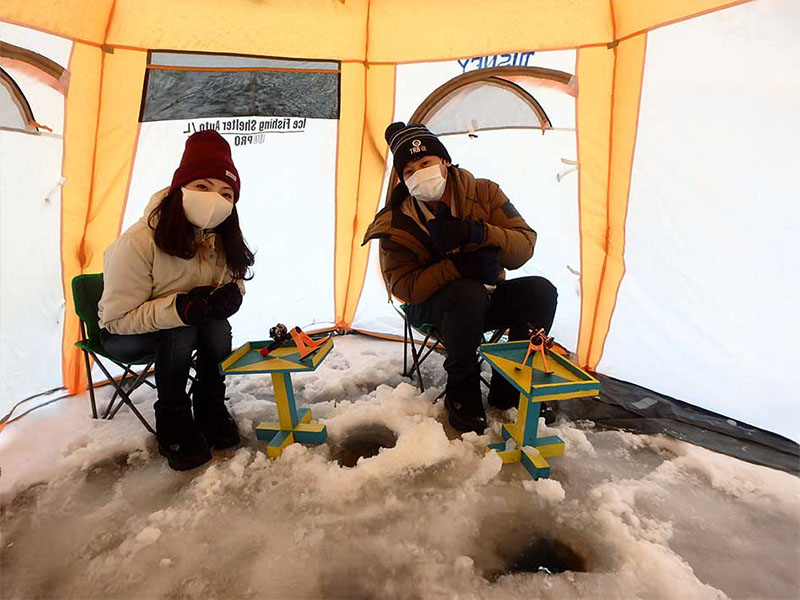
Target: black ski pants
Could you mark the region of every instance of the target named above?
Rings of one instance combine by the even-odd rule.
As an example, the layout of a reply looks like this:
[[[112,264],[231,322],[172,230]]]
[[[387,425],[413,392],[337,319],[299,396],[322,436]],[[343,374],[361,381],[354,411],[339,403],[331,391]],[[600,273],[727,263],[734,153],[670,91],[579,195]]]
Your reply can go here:
[[[542,328],[549,332],[554,319],[557,302],[557,289],[545,277],[531,276],[499,282],[491,294],[482,283],[471,279],[461,279],[448,284],[422,303],[405,307],[409,322],[416,327],[428,323],[435,327],[447,351],[447,357],[444,363],[449,383],[464,381],[477,375],[478,365],[476,350],[482,341],[482,334],[486,331],[508,326],[510,340],[522,340],[527,338],[529,327]]]

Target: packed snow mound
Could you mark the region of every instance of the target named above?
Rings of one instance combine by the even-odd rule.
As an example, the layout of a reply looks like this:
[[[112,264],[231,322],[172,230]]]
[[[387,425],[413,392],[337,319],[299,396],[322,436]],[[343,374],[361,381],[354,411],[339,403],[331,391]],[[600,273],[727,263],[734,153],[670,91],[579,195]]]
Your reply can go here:
[[[424,395],[400,376],[403,345],[356,336],[336,337],[334,351],[315,373],[293,375],[297,405],[311,407],[315,420],[328,426],[329,442],[319,446],[291,445],[278,460],[267,460],[254,428],[261,421],[278,420],[268,375],[228,377],[229,404],[245,440],[240,448],[216,454],[210,464],[187,473],[172,472],[157,452],[154,441],[126,409],[112,421],[91,421],[85,394],[48,406],[7,427],[0,438],[0,497],[3,503],[1,597],[148,598],[453,598],[794,598],[800,596],[800,481],[792,475],[743,462],[668,438],[595,430],[590,423],[561,422],[541,430],[566,440],[565,455],[550,460],[554,472],[549,480],[531,481],[520,465],[503,466],[496,453],[485,453],[485,445],[499,440],[500,424],[515,419],[515,410],[489,413],[490,427],[485,435],[457,435],[446,423],[442,402],[432,403],[444,385],[441,357],[434,355],[422,369],[430,388]],[[338,449],[373,436],[375,444],[349,468],[337,456]],[[137,403],[151,420],[154,392],[139,390]],[[103,387],[98,395],[107,400],[111,390]]]

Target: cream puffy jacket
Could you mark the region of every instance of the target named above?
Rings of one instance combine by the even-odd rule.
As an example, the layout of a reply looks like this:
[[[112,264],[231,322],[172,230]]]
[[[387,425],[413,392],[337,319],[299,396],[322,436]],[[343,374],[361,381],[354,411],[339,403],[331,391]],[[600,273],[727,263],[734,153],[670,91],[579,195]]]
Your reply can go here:
[[[139,334],[185,326],[176,311],[176,296],[198,286],[224,284],[233,280],[226,266],[225,257],[215,234],[197,230],[197,235],[203,237],[205,249],[190,259],[184,259],[166,254],[155,245],[154,232],[148,224],[148,216],[167,194],[167,187],[152,196],[142,218],[122,234],[104,253],[104,290],[99,305],[100,326],[115,334]],[[240,291],[244,294],[243,282],[238,281]]]

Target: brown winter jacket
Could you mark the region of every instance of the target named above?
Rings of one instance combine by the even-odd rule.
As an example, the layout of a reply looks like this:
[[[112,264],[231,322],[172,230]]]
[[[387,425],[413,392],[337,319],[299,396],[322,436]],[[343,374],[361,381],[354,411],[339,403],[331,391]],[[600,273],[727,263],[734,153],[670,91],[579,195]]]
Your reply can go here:
[[[377,214],[367,231],[362,245],[373,239],[380,239],[380,262],[387,288],[390,294],[410,304],[417,304],[423,302],[445,285],[461,277],[453,261],[443,257],[435,251],[428,234],[417,222],[403,211],[404,203],[412,203],[412,197],[393,194],[389,204]],[[483,243],[470,245],[465,250],[471,250],[483,246],[492,246],[501,248],[500,264],[505,269],[517,269],[531,258],[536,240],[536,232],[529,227],[496,183],[486,179],[476,179],[470,172],[451,165],[448,169],[447,186],[443,200],[448,199],[454,209],[454,217],[481,220],[486,224],[486,235]]]

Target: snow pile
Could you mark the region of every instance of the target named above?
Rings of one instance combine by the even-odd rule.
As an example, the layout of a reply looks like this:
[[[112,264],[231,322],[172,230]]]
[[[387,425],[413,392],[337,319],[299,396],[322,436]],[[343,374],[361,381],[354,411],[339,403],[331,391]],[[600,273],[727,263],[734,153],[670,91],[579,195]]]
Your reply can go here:
[[[319,447],[291,445],[277,461],[267,460],[253,430],[260,421],[277,419],[270,378],[259,375],[228,378],[232,410],[246,441],[241,448],[216,454],[213,463],[189,473],[172,473],[157,453],[154,442],[127,410],[110,423],[89,420],[87,397],[74,398],[38,411],[7,428],[0,437],[0,496],[2,503],[2,597],[205,598],[310,597],[629,598],[788,598],[800,595],[800,482],[793,476],[748,464],[667,438],[594,431],[589,423],[561,422],[542,431],[566,440],[566,455],[552,459],[553,478],[532,482],[518,465],[503,466],[496,453],[485,453],[485,444],[499,440],[500,423],[515,418],[515,411],[491,412],[487,434],[458,436],[446,425],[442,403],[431,403],[444,385],[440,356],[431,357],[423,372],[432,389],[421,395],[400,376],[402,345],[347,335],[335,340],[336,348],[316,373],[294,376],[297,404],[311,406],[315,420],[327,424],[330,442]],[[357,434],[389,430],[394,442],[349,467],[340,467],[334,452]],[[138,400],[146,416],[152,418],[152,392],[141,392]],[[568,570],[550,575],[559,560]]]

